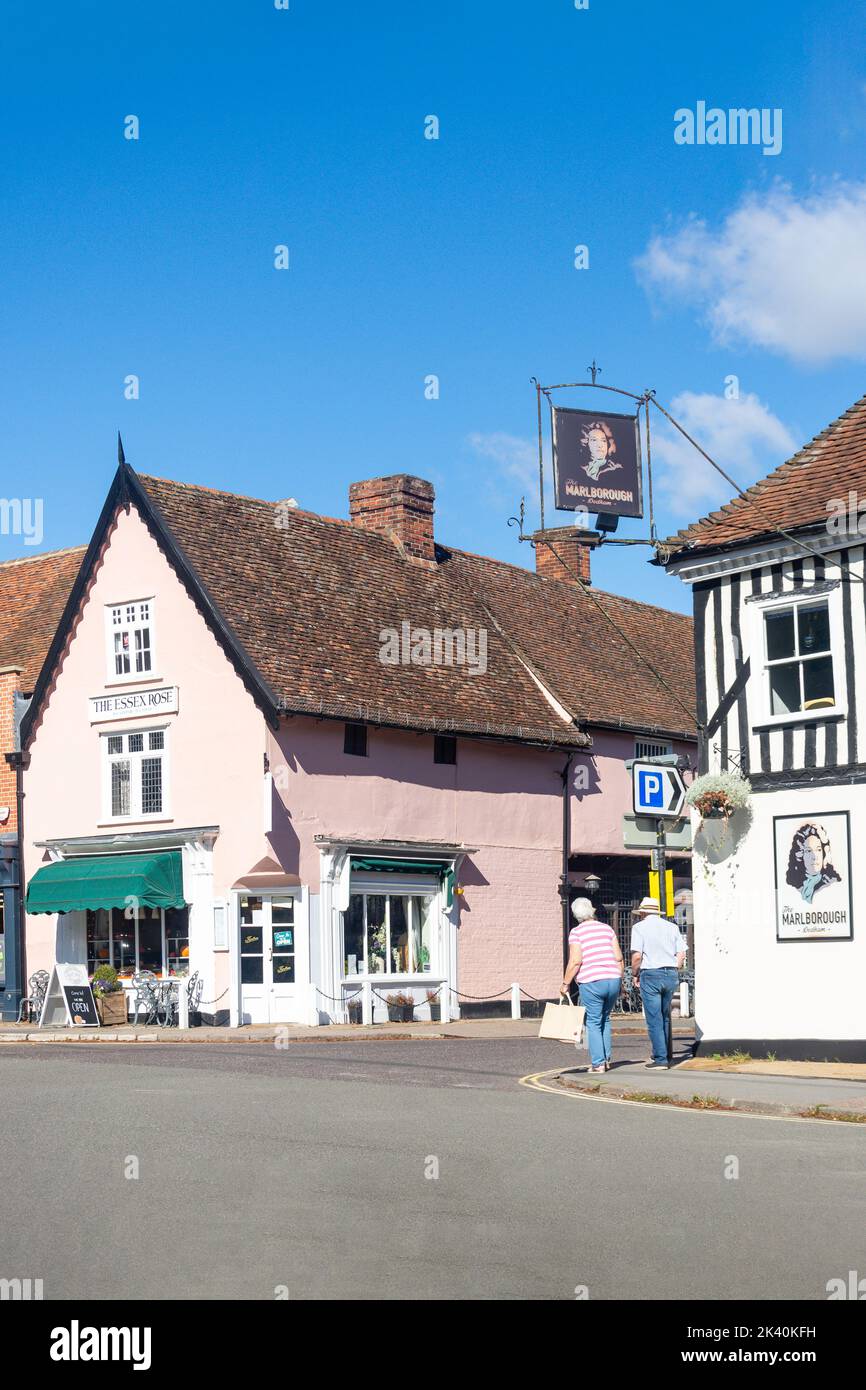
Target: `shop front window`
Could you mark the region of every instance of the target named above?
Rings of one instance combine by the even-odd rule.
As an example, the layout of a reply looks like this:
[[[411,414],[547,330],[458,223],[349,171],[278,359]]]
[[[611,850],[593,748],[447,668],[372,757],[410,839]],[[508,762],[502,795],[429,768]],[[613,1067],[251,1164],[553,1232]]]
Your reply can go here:
[[[87,962],[90,975],[99,964],[113,964],[122,978],[129,979],[139,971],[148,970],[157,975],[181,976],[188,974],[189,940],[188,907],[178,909],[165,909],[148,907],[89,910],[87,914]]]
[[[400,893],[371,893],[352,893],[343,918],[343,975],[373,974],[410,975],[433,970],[435,963],[435,943],[436,899],[435,895]]]
[[[0,987],[5,987],[5,912],[4,893],[0,888]]]

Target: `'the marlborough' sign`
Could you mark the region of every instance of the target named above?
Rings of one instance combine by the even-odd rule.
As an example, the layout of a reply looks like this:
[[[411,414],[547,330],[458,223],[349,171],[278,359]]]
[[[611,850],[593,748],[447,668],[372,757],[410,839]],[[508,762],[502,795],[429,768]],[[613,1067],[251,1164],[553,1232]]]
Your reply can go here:
[[[173,685],[145,690],[127,691],[104,696],[89,697],[90,722],[94,723],[121,718],[158,714],[172,714],[178,712],[178,688]]]

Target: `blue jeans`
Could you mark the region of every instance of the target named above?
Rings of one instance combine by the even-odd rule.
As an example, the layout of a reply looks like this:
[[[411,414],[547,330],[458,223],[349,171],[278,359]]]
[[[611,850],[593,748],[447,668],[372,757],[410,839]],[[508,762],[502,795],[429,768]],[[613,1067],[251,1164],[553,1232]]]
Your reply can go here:
[[[667,1063],[669,1058],[670,1020],[671,1003],[673,994],[679,983],[678,971],[674,966],[654,969],[641,969],[640,974],[640,989],[651,1047],[654,1061]]]
[[[619,995],[621,983],[620,978],[616,977],[579,984],[579,996],[581,1005],[586,1009],[586,1025],[591,1064],[597,1067],[610,1060],[612,1044],[610,1014]]]

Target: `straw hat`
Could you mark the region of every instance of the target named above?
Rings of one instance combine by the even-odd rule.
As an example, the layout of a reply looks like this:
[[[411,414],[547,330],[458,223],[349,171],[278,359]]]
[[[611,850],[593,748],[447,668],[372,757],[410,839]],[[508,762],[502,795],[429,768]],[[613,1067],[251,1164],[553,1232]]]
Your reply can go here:
[[[659,914],[660,910],[660,904],[657,898],[649,896],[645,896],[634,910],[634,912]]]

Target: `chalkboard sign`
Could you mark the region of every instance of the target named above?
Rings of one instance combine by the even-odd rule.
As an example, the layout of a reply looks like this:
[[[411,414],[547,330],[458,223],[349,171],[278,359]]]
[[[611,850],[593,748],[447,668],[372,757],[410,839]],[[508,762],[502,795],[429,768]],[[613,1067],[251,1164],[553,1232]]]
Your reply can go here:
[[[40,1027],[56,1027],[65,1024],[77,1027],[99,1027],[100,1023],[86,967],[80,964],[57,962],[52,969],[40,1019]]]
[[[68,1020],[72,1026],[99,1026],[99,1019],[90,983],[84,984],[63,985],[63,993],[66,1005]]]

